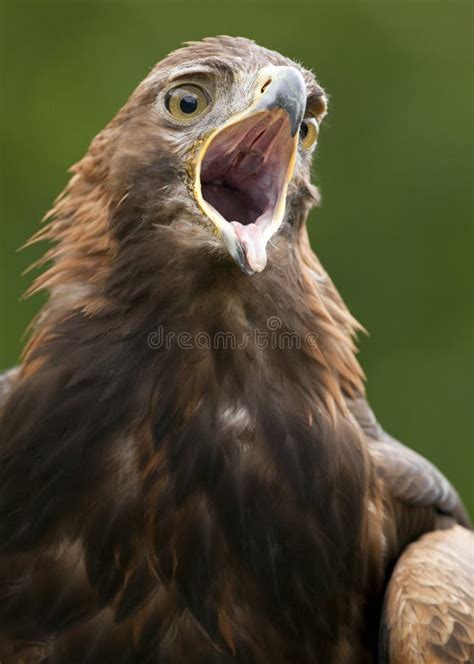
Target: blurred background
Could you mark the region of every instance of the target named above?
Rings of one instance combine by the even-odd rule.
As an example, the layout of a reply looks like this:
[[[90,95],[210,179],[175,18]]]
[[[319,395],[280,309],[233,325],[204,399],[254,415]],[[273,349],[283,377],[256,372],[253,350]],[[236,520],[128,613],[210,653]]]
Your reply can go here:
[[[184,40],[219,34],[244,35],[298,60],[313,69],[330,96],[330,113],[322,128],[314,171],[324,202],[308,221],[313,245],[354,314],[371,333],[361,340],[361,359],[368,376],[368,392],[373,406],[386,429],[434,461],[458,487],[473,515],[474,511],[473,455],[472,264],[473,85],[472,80],[473,5],[469,2],[408,2],[228,1],[117,2],[105,1],[18,1],[1,3],[2,145],[0,259],[0,292],[1,332],[0,369],[18,362],[24,330],[41,304],[41,296],[18,302],[32,275],[19,276],[42,250],[37,247],[16,254],[17,248],[37,229],[39,221],[67,180],[67,168],[81,157],[91,139],[113,115],[153,64]]]

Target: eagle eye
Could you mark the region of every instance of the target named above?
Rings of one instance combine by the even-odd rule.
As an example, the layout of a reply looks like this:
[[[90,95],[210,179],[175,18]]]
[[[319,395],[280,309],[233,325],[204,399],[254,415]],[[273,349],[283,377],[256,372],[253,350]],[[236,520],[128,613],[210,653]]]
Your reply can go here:
[[[317,140],[319,132],[319,126],[317,121],[315,117],[311,115],[307,115],[301,123],[299,132],[301,142],[304,148],[308,150],[312,148],[315,144]]]
[[[193,120],[202,115],[209,105],[210,101],[208,94],[204,89],[196,85],[184,83],[169,90],[166,95],[165,100],[165,106],[170,115],[176,119],[183,121]]]

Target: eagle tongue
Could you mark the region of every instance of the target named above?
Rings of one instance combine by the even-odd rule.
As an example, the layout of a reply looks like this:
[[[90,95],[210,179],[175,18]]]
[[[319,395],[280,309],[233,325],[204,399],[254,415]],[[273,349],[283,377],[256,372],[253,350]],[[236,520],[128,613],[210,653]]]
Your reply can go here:
[[[234,229],[237,239],[245,256],[246,261],[251,272],[260,272],[265,268],[267,261],[266,246],[266,242],[263,237],[261,228],[254,223],[246,225],[243,225],[236,221],[230,222]]]

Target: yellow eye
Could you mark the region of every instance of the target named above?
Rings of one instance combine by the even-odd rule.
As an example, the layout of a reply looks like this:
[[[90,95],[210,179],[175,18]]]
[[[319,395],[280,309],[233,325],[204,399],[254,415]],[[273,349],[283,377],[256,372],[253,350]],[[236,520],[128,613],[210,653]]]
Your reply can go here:
[[[184,83],[175,87],[168,91],[165,98],[165,106],[169,113],[175,118],[182,121],[187,121],[198,118],[207,108],[209,104],[209,96],[200,86]]]
[[[314,146],[317,140],[319,132],[319,126],[317,120],[312,116],[306,116],[303,120],[300,126],[300,139],[302,144],[304,148],[308,150]]]

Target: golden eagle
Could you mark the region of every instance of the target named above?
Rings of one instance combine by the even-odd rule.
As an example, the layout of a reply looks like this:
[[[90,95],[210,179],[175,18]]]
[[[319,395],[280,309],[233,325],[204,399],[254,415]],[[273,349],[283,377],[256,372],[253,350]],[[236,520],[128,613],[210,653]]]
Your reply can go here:
[[[0,661],[5,664],[283,664],[473,662],[472,577],[472,536],[465,511],[453,487],[430,463],[383,432],[369,408],[353,339],[359,328],[309,246],[305,221],[319,194],[310,181],[311,158],[327,106],[325,94],[309,70],[244,38],[218,37],[186,45],[159,62],[108,126],[96,137],[34,240],[53,241],[42,262],[48,265],[31,290],[46,289],[51,297],[36,320],[20,369],[4,375],[0,449]]]

